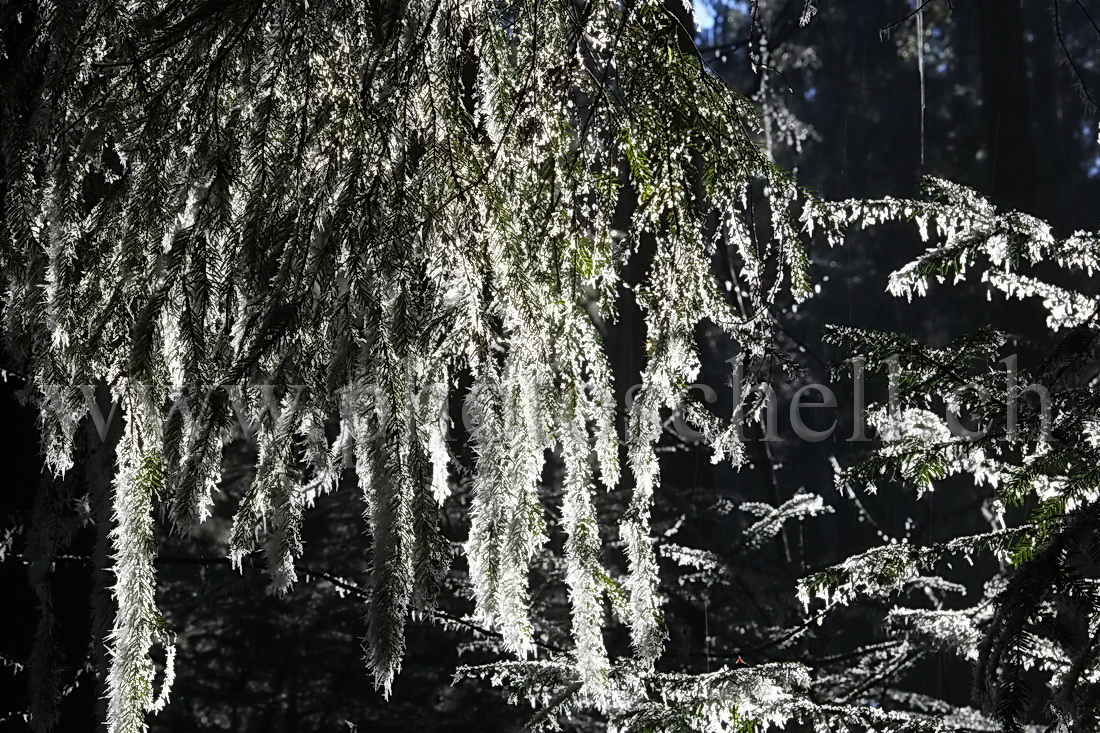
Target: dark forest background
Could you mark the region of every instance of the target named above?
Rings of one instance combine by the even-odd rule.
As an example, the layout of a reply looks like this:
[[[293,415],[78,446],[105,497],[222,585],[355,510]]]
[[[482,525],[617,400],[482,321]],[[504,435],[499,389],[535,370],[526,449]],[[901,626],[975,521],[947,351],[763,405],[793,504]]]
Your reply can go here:
[[[749,3],[697,4],[699,50],[733,88],[762,100],[773,117],[770,133],[776,160],[827,199],[916,195],[922,175],[935,175],[974,187],[1000,206],[1020,208],[1050,222],[1059,234],[1100,227],[1100,142],[1089,100],[1100,93],[1100,3],[963,0],[924,3],[924,54],[919,54],[913,2],[818,1],[816,15],[803,27],[804,0],[761,3],[755,28]],[[1008,332],[1018,353],[1041,352],[1050,338],[1039,314],[1011,301],[977,309],[986,296],[974,287],[935,290],[931,297],[909,304],[885,293],[888,274],[921,252],[924,246],[909,228],[897,226],[852,235],[840,250],[814,239],[811,248],[817,296],[802,306],[777,309],[793,373],[775,373],[781,431],[786,437],[789,396],[805,382],[834,383],[840,420],[830,441],[749,444],[754,467],[737,472],[711,464],[705,451],[669,436],[663,455],[664,479],[655,513],[655,529],[681,544],[735,557],[748,517],[727,508],[747,500],[780,504],[802,489],[824,496],[836,514],[781,535],[754,553],[745,582],[719,586],[688,577],[674,563],[662,560],[671,640],[661,668],[702,672],[714,666],[798,658],[813,664],[876,638],[879,609],[859,607],[797,648],[760,648],[758,628],[786,623],[802,612],[793,592],[795,578],[878,542],[879,534],[931,541],[986,527],[989,492],[960,479],[919,500],[901,491],[861,497],[862,509],[836,491],[830,459],[851,460],[851,392],[827,367],[843,355],[820,341],[824,323],[901,331],[938,346],[988,321]],[[456,666],[498,659],[492,636],[460,620],[473,606],[461,600],[463,567],[454,566],[454,600],[443,603],[441,617],[409,626],[407,659],[388,702],[375,691],[362,663],[360,640],[365,628],[361,590],[368,554],[353,480],[307,512],[299,583],[287,597],[273,597],[260,567],[235,572],[224,559],[228,521],[255,455],[243,438],[229,446],[216,513],[196,541],[167,538],[159,560],[160,606],[181,640],[172,703],[150,722],[155,731],[513,730],[534,714],[527,705],[511,706],[488,685],[452,681]],[[21,381],[14,375],[2,383],[4,489],[0,490],[0,691],[0,729],[21,730],[27,677],[18,667],[27,660],[36,623],[35,598],[19,556],[18,530],[30,522],[43,471],[33,412],[15,399]],[[101,700],[88,659],[93,605],[104,602],[104,578],[93,571],[98,532],[88,525],[76,529],[68,553],[56,563],[52,582],[62,650],[63,730],[94,730]],[[567,643],[567,601],[553,553],[537,563],[532,596],[547,621],[539,636],[546,649]],[[909,672],[908,687],[964,705],[970,700],[970,669],[946,653]],[[634,383],[644,350],[636,314],[625,300],[613,350],[620,397]],[[736,346],[703,328],[704,380],[717,390],[720,415],[731,410],[725,363]],[[460,469],[444,528],[456,543],[465,539],[468,486]],[[64,480],[91,483],[110,453],[104,448],[82,460]],[[611,521],[622,508],[626,489],[601,496],[601,510]],[[627,654],[630,642],[622,629],[608,635],[609,651]],[[755,74],[749,50],[758,48],[767,37],[765,64]],[[565,728],[599,727],[598,719],[564,721]],[[544,492],[553,496],[556,483],[551,463]],[[461,460],[462,429],[456,419],[455,448]],[[923,123],[920,57],[924,80]]]

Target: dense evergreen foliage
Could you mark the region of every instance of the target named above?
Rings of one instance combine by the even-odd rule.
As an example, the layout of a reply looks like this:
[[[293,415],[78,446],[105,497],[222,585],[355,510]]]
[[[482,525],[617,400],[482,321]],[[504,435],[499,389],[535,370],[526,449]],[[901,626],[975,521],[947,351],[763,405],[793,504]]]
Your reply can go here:
[[[101,679],[110,731],[146,731],[150,714],[171,708],[175,668],[218,653],[169,621],[193,584],[157,580],[167,565],[264,567],[275,596],[334,588],[365,622],[364,662],[387,697],[403,665],[410,618],[472,633],[485,659],[455,672],[537,705],[532,729],[559,724],[627,730],[1015,730],[1035,719],[1064,730],[1097,726],[1100,405],[1095,394],[1098,301],[1089,279],[1100,266],[1100,236],[1085,231],[1058,238],[1044,222],[941,179],[928,179],[922,198],[824,201],[775,164],[813,136],[777,93],[776,51],[752,14],[746,53],[761,82],[751,99],[730,89],[692,41],[684,6],[652,0],[628,2],[115,2],[12,5],[5,16],[2,267],[5,347],[27,383],[23,395],[37,409],[47,475],[21,543],[41,616],[29,667],[31,724],[46,731],[57,722],[62,697],[50,571],[83,526],[99,535],[91,559],[111,597],[94,608],[93,649],[77,674]],[[661,473],[683,451],[735,469],[774,471],[781,462],[763,437],[777,409],[758,394],[805,358],[776,312],[813,309],[809,243],[841,248],[851,230],[909,221],[932,248],[888,277],[892,296],[928,296],[936,281],[978,279],[976,290],[1041,305],[1057,346],[1039,358],[1014,356],[1002,333],[985,327],[937,348],[908,335],[837,325],[825,337],[849,358],[834,371],[885,375],[889,396],[868,405],[868,452],[835,471],[838,492],[871,522],[861,497],[898,483],[922,496],[963,476],[985,490],[987,527],[924,544],[878,528],[881,544],[824,567],[793,556],[791,533],[827,521],[837,503],[807,490],[740,503],[713,496],[708,512],[738,519],[739,536],[710,550],[652,512],[683,479]],[[728,588],[754,609],[724,608],[719,631],[703,630],[706,670],[662,664],[679,613],[723,596]],[[942,651],[975,664],[975,704],[914,692],[905,675]],[[848,630],[861,616],[881,621],[887,638],[816,654],[818,629]],[[325,562],[356,552],[346,575],[310,565],[302,542],[311,510],[321,512]],[[730,357],[717,383],[745,380],[733,403],[706,399],[701,346]],[[736,641],[726,665],[710,670],[712,637]],[[796,7],[798,28],[814,21],[816,4]],[[210,701],[203,720],[225,717],[228,706]],[[361,514],[366,542],[349,529],[349,514]],[[915,44],[924,83],[924,25]],[[954,557],[979,563],[957,578]],[[230,606],[224,615],[253,619],[251,610]],[[316,632],[323,648],[348,640]]]

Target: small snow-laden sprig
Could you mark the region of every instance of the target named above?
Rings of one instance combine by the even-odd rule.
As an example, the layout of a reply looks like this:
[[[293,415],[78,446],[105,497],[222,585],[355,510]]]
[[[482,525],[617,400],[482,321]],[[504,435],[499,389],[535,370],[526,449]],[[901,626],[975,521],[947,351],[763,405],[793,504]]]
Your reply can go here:
[[[992,616],[991,606],[987,603],[964,610],[893,608],[887,615],[883,625],[890,633],[904,638],[915,644],[926,645],[938,650],[951,652],[969,661],[976,661],[982,634],[978,625]]]
[[[821,496],[804,492],[800,492],[778,507],[754,502],[746,502],[739,505],[740,510],[754,515],[759,518],[744,531],[745,542],[751,547],[758,547],[764,542],[778,534],[786,522],[795,519],[799,520],[833,512],[833,508],[825,504]]]
[[[1088,276],[1092,276],[1095,270],[1100,269],[1100,233],[1094,232],[1077,231],[1057,245],[1054,252],[1055,261],[1063,268],[1082,268]]]
[[[939,238],[943,242],[928,249],[923,255],[891,274],[888,289],[895,296],[927,295],[930,277],[941,281],[951,275],[956,283],[965,280],[968,270],[979,269],[990,284],[1013,295],[1037,295],[1047,297],[1043,291],[1029,291],[1028,280],[1023,280],[1018,288],[1010,289],[1024,267],[1050,261],[1067,270],[1080,269],[1089,274],[1100,267],[1100,234],[1079,231],[1063,239],[1056,238],[1048,224],[1023,212],[998,210],[987,199],[971,189],[942,179],[928,178],[924,185],[925,200],[887,199],[876,201],[851,201],[832,204],[816,203],[808,215],[807,226],[812,229],[814,223],[821,223],[827,232],[839,233],[855,225],[865,227],[888,221],[910,220],[916,223],[923,241]]]
[[[111,659],[107,682],[108,726],[112,733],[143,733],[147,728],[144,714],[154,709],[154,664],[150,655],[151,647],[158,642],[171,643],[155,601],[157,543],[153,523],[153,501],[163,488],[159,433],[161,426],[157,405],[146,391],[123,382],[113,392],[126,406],[126,422],[118,447],[118,467],[113,483],[113,515],[116,525],[111,533],[114,580],[112,591],[116,605],[115,619],[107,641]],[[172,676],[169,670],[163,684],[170,685]]]
[[[973,367],[993,360],[998,350],[1005,342],[1005,336],[996,329],[986,326],[961,335],[945,347],[935,348],[920,342],[908,334],[832,325],[826,327],[824,339],[828,343],[845,346],[851,354],[862,359],[868,373],[885,373],[896,381],[903,402],[916,404],[913,400],[926,400],[931,387],[940,395],[970,384],[974,378]]]
[[[1073,328],[1088,324],[1094,324],[1100,312],[1100,299],[1077,292],[1024,275],[1018,274],[1012,275],[990,270],[985,275],[986,281],[1009,297],[1023,299],[1031,297],[1041,298],[1043,307],[1047,310],[1047,325],[1053,331]]]
[[[895,478],[916,490],[918,497],[935,489],[938,482],[952,475],[969,474],[977,485],[999,486],[1010,474],[1011,467],[999,458],[995,446],[981,447],[966,437],[953,435],[950,428],[941,416],[922,408],[908,407],[895,411],[887,405],[873,405],[868,409],[867,424],[874,428],[881,443],[873,454],[838,475],[837,480],[850,483],[863,482],[871,492],[877,491],[876,481]]]
[[[943,559],[961,556],[970,563],[977,554],[992,552],[1006,558],[1013,541],[1029,529],[1025,526],[957,538],[948,542],[923,546],[896,541],[853,556],[825,570],[810,574],[799,581],[798,594],[803,603],[808,606],[812,598],[819,598],[829,607],[848,604],[859,597],[885,598],[902,589],[908,583],[919,576],[922,569],[926,569]]]
[[[746,588],[755,589],[767,587],[767,572],[757,562],[758,558],[753,558],[749,555],[741,555],[742,546],[736,550],[736,557],[731,558],[714,552],[663,541],[659,548],[661,556],[670,560],[687,571],[679,576],[678,581],[681,585],[696,583],[706,588],[718,585],[737,586],[742,589]],[[795,634],[788,638],[793,638],[800,634]]]
[[[37,401],[40,409],[39,420],[43,438],[46,464],[55,475],[62,475],[72,468],[73,462],[74,440],[77,427],[88,411],[88,406],[79,388],[40,380],[39,390],[41,395]]]
[[[302,452],[302,459],[309,472],[309,480],[303,493],[303,498],[307,506],[312,506],[318,497],[335,490],[345,467],[346,456],[351,452],[353,445],[350,425],[340,420],[336,437],[330,446],[326,431],[326,415],[319,407],[312,405],[304,405],[301,414],[301,418],[295,432],[301,438]]]
[[[651,691],[649,698],[612,719],[612,730],[632,733],[655,729],[680,729],[706,731],[737,732],[801,724],[815,731],[854,730],[870,730],[906,733],[912,731],[948,733],[937,717],[910,712],[881,710],[865,704],[818,703],[811,694],[812,686],[810,670],[802,664],[791,662],[774,662],[745,667],[740,666],[702,674],[658,674],[645,681]]]
[[[542,706],[548,710],[535,730],[552,730],[556,728],[557,716],[566,711],[575,703],[574,699],[583,688],[576,665],[563,661],[505,661],[492,664],[473,666],[462,666],[455,670],[455,682],[464,679],[481,679],[500,689],[509,703],[516,705],[522,701]]]
[[[996,722],[972,707],[960,707],[949,704],[937,698],[897,689],[886,689],[884,693],[886,698],[894,704],[938,720],[943,728],[950,731],[966,731],[974,733],[997,733],[1002,730]],[[1042,726],[1026,726],[1027,733],[1038,733]]]
[[[681,407],[682,413],[689,423],[697,428],[704,442],[712,451],[711,462],[715,464],[727,461],[735,468],[740,468],[747,459],[743,441],[739,431],[741,427],[729,421],[723,420],[689,397]]]
[[[624,732],[666,727],[671,721],[680,721],[690,730],[733,732],[786,724],[801,717],[810,708],[803,692],[809,685],[808,669],[798,663],[770,663],[749,668],[729,669],[695,675],[681,674],[657,674],[647,681],[652,693],[648,698],[623,711],[612,720],[611,730]]]

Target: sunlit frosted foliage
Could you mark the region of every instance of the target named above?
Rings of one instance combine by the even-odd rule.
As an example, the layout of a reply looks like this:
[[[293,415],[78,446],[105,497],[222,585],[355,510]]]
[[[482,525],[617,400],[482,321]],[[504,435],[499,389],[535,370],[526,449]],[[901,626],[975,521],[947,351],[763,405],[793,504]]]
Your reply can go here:
[[[616,733],[640,733],[653,730],[696,731],[728,733],[775,729],[793,723],[819,730],[949,731],[936,714],[886,712],[870,706],[822,704],[812,699],[809,669],[798,663],[773,663],[751,667],[728,668],[697,675],[652,673],[629,662],[612,667],[607,678],[616,705],[607,729]],[[560,712],[584,694],[575,669],[560,663],[518,662],[460,669],[459,676],[487,679],[507,692],[515,703],[525,698],[547,711]],[[539,717],[530,728],[534,730],[553,729],[553,717]]]
[[[1027,214],[1015,211],[1000,211],[974,190],[940,179],[926,179],[926,200],[904,200],[887,198],[879,201],[856,201],[826,205],[817,211],[833,236],[851,225],[867,226],[890,220],[910,220],[917,223],[922,240],[927,242],[932,238],[943,240],[890,276],[889,289],[892,294],[909,298],[927,294],[931,280],[961,282],[973,269],[993,288],[1011,297],[1039,297],[1048,311],[1048,324],[1053,330],[1078,326],[1094,317],[1098,304],[1096,297],[1068,290],[1026,274],[1026,270],[1044,262],[1051,262],[1064,269],[1082,271],[1090,276],[1100,268],[1100,234],[1079,231],[1063,239],[1057,238],[1048,224]]]
[[[126,395],[120,414],[127,425],[115,483],[117,604],[109,720],[112,730],[142,730],[153,687],[149,648],[155,641],[152,506],[163,503],[174,530],[187,534],[209,515],[224,439],[239,427],[258,442],[258,464],[232,526],[232,561],[261,548],[278,593],[294,584],[303,512],[351,466],[358,477],[373,552],[367,662],[386,690],[401,663],[405,617],[430,601],[450,556],[437,527],[437,506],[449,496],[448,406],[467,382],[476,465],[467,554],[479,620],[503,634],[507,648],[523,657],[533,649],[527,566],[545,538],[538,484],[546,452],[559,449],[566,462],[565,551],[577,658],[585,686],[601,688],[607,663],[601,636],[607,578],[592,503],[595,479],[614,487],[621,477],[611,375],[601,340],[620,292],[633,293],[644,314],[648,356],[626,433],[626,457],[635,494],[620,524],[629,562],[628,617],[638,658],[648,665],[660,655],[664,637],[649,514],[660,471],[653,449],[663,419],[698,373],[694,328],[705,318],[725,328],[753,353],[763,353],[772,327],[766,310],[786,283],[799,299],[808,293],[807,259],[798,237],[799,190],[756,147],[756,111],[680,48],[674,15],[661,2],[504,4],[479,0],[361,4],[354,2],[41,2],[29,23],[33,40],[25,82],[42,90],[3,133],[6,195],[1,253],[7,341],[31,377],[52,471],[71,468],[75,430],[88,404],[74,384],[106,384]],[[746,308],[732,311],[710,272],[719,238],[728,238]],[[720,455],[741,455],[730,434],[699,408],[695,413]],[[752,186],[767,197],[768,236],[756,236]],[[633,258],[643,275],[623,288],[623,268]],[[625,237],[612,231],[612,217],[627,207]],[[323,426],[334,415],[339,421],[334,444]]]
[[[891,388],[888,403],[872,407],[868,422],[878,435],[874,451],[837,476],[838,485],[860,506],[855,490],[896,482],[924,493],[959,475],[993,490],[981,507],[991,530],[924,547],[878,532],[884,543],[802,579],[799,590],[808,608],[823,600],[826,610],[869,598],[899,600],[918,587],[934,608],[893,607],[886,624],[898,651],[924,646],[951,652],[976,663],[976,686],[993,719],[1006,730],[1023,730],[1029,701],[1030,674],[1049,685],[1048,714],[1056,730],[1095,728],[1097,708],[1094,703],[1100,671],[1094,648],[1100,626],[1100,596],[1093,576],[1100,556],[1100,462],[1095,435],[1100,410],[1093,367],[1100,338],[1100,302],[1090,280],[1100,264],[1100,236],[1082,231],[1059,239],[1047,224],[1021,212],[1001,211],[971,189],[935,179],[927,181],[927,199],[823,204],[807,216],[836,243],[849,226],[911,219],[930,249],[891,275],[888,289],[896,296],[932,296],[933,281],[958,283],[976,272],[996,307],[1011,297],[1040,302],[1055,343],[1046,358],[1031,369],[1021,368],[1022,357],[1004,353],[1005,337],[989,327],[962,336],[943,348],[932,348],[905,335],[849,328],[832,329],[830,339],[860,356],[871,373],[886,373]],[[953,563],[961,560],[995,568],[983,595],[964,608],[947,605],[946,596],[965,589],[947,580]],[[983,731],[981,720],[966,724]]]

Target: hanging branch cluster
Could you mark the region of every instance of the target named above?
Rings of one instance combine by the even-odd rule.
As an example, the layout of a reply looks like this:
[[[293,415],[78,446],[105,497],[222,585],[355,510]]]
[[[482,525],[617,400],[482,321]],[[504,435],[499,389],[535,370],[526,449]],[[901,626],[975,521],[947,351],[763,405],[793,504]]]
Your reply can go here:
[[[143,731],[145,711],[155,709],[151,645],[169,641],[155,605],[153,509],[163,506],[173,529],[186,535],[208,516],[235,411],[253,423],[260,458],[233,522],[230,556],[234,563],[261,547],[277,592],[294,584],[303,510],[351,467],[357,475],[373,549],[367,663],[385,691],[400,667],[406,616],[430,603],[450,552],[437,527],[438,505],[448,496],[448,402],[467,378],[476,469],[467,552],[479,622],[501,632],[507,648],[522,657],[533,649],[526,568],[545,537],[537,487],[546,450],[559,448],[567,466],[563,515],[576,658],[586,694],[597,695],[609,668],[601,636],[608,583],[592,501],[595,477],[612,487],[620,476],[611,376],[598,325],[614,317],[626,262],[641,261],[645,275],[629,285],[644,312],[648,357],[628,424],[625,452],[635,491],[619,528],[629,557],[628,618],[638,661],[647,666],[660,654],[664,636],[648,516],[659,471],[653,448],[662,420],[699,369],[692,329],[708,318],[760,353],[769,341],[766,309],[787,281],[797,298],[808,292],[807,261],[797,236],[796,188],[755,146],[753,107],[678,49],[675,16],[660,2],[423,0],[408,2],[98,2],[42,2],[19,19],[27,43],[5,99],[3,248],[4,328],[9,348],[32,378],[28,394],[39,407],[47,464],[58,475],[70,468],[88,397],[77,385],[106,385],[125,419],[114,483],[113,571],[116,620],[111,636],[109,723],[113,731]],[[730,244],[748,314],[731,310],[710,273],[718,239]],[[758,239],[751,216],[753,182],[767,195],[771,233]],[[627,208],[631,225],[622,237],[612,227],[612,215]],[[721,445],[733,445],[714,421],[702,427]],[[340,424],[334,441],[324,427],[334,415]]]

